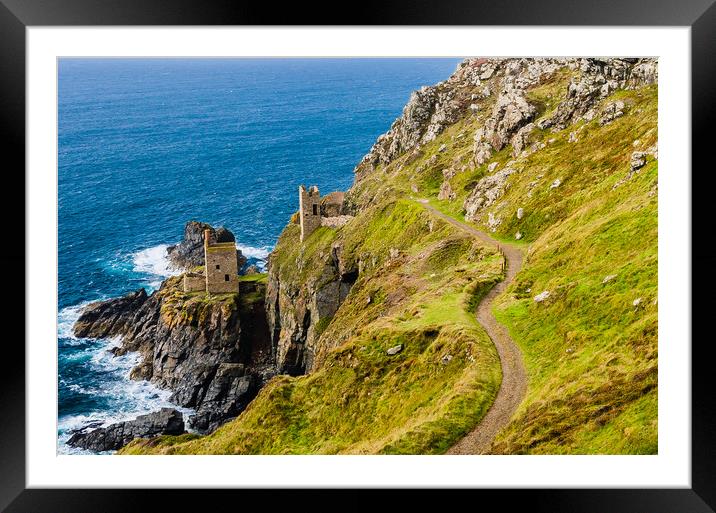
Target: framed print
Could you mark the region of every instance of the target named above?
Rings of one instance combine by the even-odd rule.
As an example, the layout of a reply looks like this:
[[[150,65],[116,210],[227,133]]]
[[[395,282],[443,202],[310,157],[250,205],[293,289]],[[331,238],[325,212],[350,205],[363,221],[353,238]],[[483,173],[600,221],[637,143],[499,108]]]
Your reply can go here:
[[[459,3],[438,13],[426,6],[358,8],[347,26],[303,12],[291,20],[217,3],[101,7],[90,2],[41,3],[5,1],[2,7],[3,147],[17,162],[5,172],[26,194],[6,194],[7,219],[25,214],[23,237],[13,225],[7,260],[8,305],[20,313],[20,267],[24,278],[24,347],[8,338],[2,400],[2,507],[10,511],[122,511],[155,494],[178,508],[220,493],[232,498],[256,488],[311,488],[371,489],[469,489],[470,493],[515,498],[543,511],[714,511],[714,453],[708,337],[692,335],[710,300],[692,295],[692,271],[708,268],[691,241],[707,237],[705,187],[692,187],[693,173],[708,149],[716,9],[706,1],[674,6],[632,4],[566,9],[558,0],[528,7]]]

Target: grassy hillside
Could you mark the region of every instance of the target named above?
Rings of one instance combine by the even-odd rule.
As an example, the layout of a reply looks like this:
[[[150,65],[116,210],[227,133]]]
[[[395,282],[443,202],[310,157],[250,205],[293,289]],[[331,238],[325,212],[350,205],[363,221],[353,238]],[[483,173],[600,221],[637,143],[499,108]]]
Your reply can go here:
[[[464,222],[464,202],[481,178],[508,167],[513,170],[500,197],[476,215],[474,225],[500,239],[522,247],[527,254],[522,270],[504,295],[497,300],[493,312],[522,350],[529,378],[527,395],[508,426],[495,438],[493,453],[648,454],[657,453],[657,160],[649,153],[645,166],[630,174],[631,153],[653,147],[657,141],[657,86],[615,91],[596,107],[618,100],[625,102],[625,115],[607,124],[582,120],[558,132],[534,128],[527,152],[515,157],[509,144],[481,166],[474,165],[473,133],[485,123],[496,95],[476,99],[473,107],[435,139],[360,177],[348,194],[359,214],[342,229],[320,228],[302,245],[296,224],[286,227],[273,256],[282,280],[302,284],[320,282],[333,245],[341,244],[347,261],[361,261],[361,275],[334,317],[321,322],[317,370],[308,376],[275,378],[239,417],[207,437],[164,437],[131,443],[122,454],[225,453],[442,453],[479,422],[496,395],[500,380],[499,360],[492,344],[472,314],[477,300],[502,276],[500,255],[428,213],[416,200],[425,197],[440,211]],[[565,96],[572,71],[563,69],[527,92],[528,100],[539,109],[535,121],[550,115]],[[455,195],[453,200],[436,199],[446,179]],[[404,350],[388,357],[386,349],[402,343]],[[542,291],[550,292],[545,302],[533,300]]]
[[[269,383],[241,416],[206,437],[169,437],[135,442],[123,450],[123,454],[152,453],[272,454],[277,453],[442,453],[480,420],[493,400],[500,383],[500,366],[494,347],[471,313],[477,298],[501,277],[502,256],[432,216],[416,202],[388,198],[338,231],[321,227],[301,246],[298,225],[289,225],[282,235],[275,252],[298,272],[302,281],[317,277],[333,242],[342,241],[348,258],[361,258],[371,262],[322,334],[327,349],[319,370],[309,375],[297,377],[280,376]],[[394,356],[387,355],[387,349],[402,344],[404,349]]]

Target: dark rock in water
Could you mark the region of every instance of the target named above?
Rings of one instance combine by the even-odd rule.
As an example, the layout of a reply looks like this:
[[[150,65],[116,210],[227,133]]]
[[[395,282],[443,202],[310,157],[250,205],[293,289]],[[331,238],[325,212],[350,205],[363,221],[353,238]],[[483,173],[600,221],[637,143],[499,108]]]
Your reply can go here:
[[[84,308],[80,317],[73,327],[74,335],[81,338],[89,337],[98,338],[104,338],[123,331],[131,326],[133,315],[144,303],[148,297],[143,287],[122,297],[93,303]]]
[[[67,441],[68,445],[96,451],[106,451],[119,449],[136,438],[146,438],[161,435],[178,435],[184,433],[184,423],[182,414],[177,410],[169,408],[163,408],[157,412],[139,416],[134,420],[116,423],[106,427],[97,429],[87,432],[77,432]]]
[[[198,266],[204,265],[204,243],[203,238],[205,229],[210,231],[210,240],[212,243],[223,242],[235,242],[235,236],[231,231],[223,227],[214,228],[210,225],[206,223],[195,221],[190,221],[185,225],[183,241],[178,244],[167,248],[168,258],[172,265],[180,269],[191,269]],[[237,250],[238,268],[241,269],[247,260],[243,255],[240,250]]]

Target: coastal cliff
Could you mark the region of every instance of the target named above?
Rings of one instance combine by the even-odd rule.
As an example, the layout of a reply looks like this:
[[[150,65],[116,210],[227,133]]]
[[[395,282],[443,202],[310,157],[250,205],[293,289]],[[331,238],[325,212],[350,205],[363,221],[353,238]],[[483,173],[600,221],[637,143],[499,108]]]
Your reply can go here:
[[[105,338],[120,337],[122,343],[113,349],[115,356],[137,351],[141,357],[140,362],[130,373],[132,379],[150,381],[160,387],[172,390],[170,401],[178,406],[195,409],[195,413],[188,420],[188,427],[201,432],[211,431],[227,420],[236,416],[255,395],[262,384],[274,374],[273,358],[265,311],[265,275],[256,274],[240,277],[238,294],[207,294],[203,292],[185,293],[182,285],[183,275],[168,278],[149,296],[143,288],[122,297],[90,304],[82,312],[74,327],[76,337]],[[182,251],[184,260],[194,263],[198,261],[194,251]],[[206,226],[200,223],[188,223],[186,233],[190,234]],[[187,237],[178,247],[191,246],[191,237]]]
[[[522,350],[528,380],[526,396],[507,425],[490,444],[493,453],[655,453],[657,446],[657,211],[658,187],[656,59],[569,59],[466,59],[448,80],[415,92],[396,121],[355,167],[355,184],[346,192],[341,211],[354,216],[341,227],[320,226],[301,243],[299,225],[289,222],[269,258],[265,310],[272,357],[277,373],[239,416],[205,437],[179,441],[168,437],[134,442],[120,452],[131,454],[227,453],[236,454],[309,453],[444,453],[478,424],[494,402],[502,377],[495,346],[473,314],[478,301],[505,276],[503,255],[491,245],[433,214],[421,200],[449,218],[471,225],[524,252],[524,266],[494,305],[493,312]]]

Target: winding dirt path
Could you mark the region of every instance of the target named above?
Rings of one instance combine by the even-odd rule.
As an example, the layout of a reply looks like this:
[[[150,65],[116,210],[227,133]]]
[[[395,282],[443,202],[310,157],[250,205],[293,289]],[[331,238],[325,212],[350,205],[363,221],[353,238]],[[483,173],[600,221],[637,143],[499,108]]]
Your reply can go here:
[[[527,385],[527,376],[520,350],[508,333],[505,327],[498,323],[491,311],[492,304],[513,280],[521,268],[523,259],[522,251],[510,245],[501,243],[478,229],[449,217],[428,204],[428,200],[420,199],[420,203],[433,214],[489,244],[496,246],[501,249],[506,258],[507,270],[505,279],[494,286],[480,302],[475,312],[478,322],[483,326],[493,342],[500,358],[502,373],[502,381],[494,402],[479,424],[469,433],[448,450],[447,454],[484,454],[489,452],[494,438],[499,431],[509,423],[512,415],[525,396]]]

